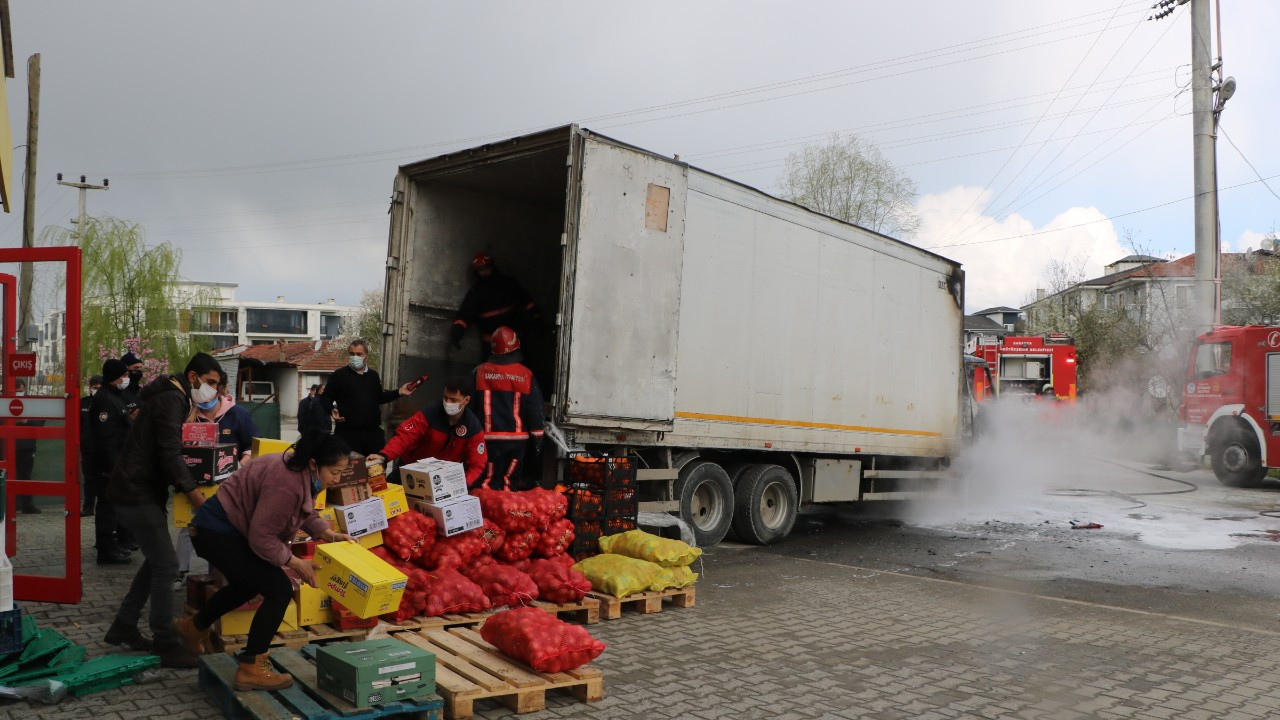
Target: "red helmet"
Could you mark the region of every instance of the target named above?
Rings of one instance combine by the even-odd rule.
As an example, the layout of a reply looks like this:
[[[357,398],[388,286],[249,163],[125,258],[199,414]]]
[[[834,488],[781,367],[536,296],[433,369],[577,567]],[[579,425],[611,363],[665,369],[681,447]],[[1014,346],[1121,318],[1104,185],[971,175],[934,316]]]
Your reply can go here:
[[[499,355],[505,355],[520,349],[520,342],[516,333],[508,327],[503,326],[496,329],[492,334],[490,340],[493,353]]]
[[[480,252],[473,259],[472,264],[473,268],[478,269],[485,267],[492,267],[494,264],[493,258],[488,253]]]

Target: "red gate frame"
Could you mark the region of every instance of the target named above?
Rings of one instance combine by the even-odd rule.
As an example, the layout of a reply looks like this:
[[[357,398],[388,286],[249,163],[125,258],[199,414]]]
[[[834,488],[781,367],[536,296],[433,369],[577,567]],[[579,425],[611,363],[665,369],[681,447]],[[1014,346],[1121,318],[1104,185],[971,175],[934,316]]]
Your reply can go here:
[[[16,600],[68,603],[80,603],[82,598],[81,534],[79,464],[79,374],[82,296],[81,253],[79,247],[0,248],[0,264],[31,262],[62,262],[66,264],[66,326],[63,427],[34,427],[0,423],[0,440],[3,444],[4,460],[0,462],[6,477],[5,504],[7,547],[16,549],[16,530],[14,522],[17,495],[63,497],[65,514],[64,536],[66,540],[64,576],[58,577],[14,574],[14,596]],[[64,481],[58,482],[14,479],[16,463],[16,439],[61,439],[64,443]],[[0,287],[3,293],[2,345],[3,363],[0,367],[7,368],[9,355],[16,351],[17,277],[0,273]],[[1,402],[14,397],[14,378],[6,371],[3,377]]]

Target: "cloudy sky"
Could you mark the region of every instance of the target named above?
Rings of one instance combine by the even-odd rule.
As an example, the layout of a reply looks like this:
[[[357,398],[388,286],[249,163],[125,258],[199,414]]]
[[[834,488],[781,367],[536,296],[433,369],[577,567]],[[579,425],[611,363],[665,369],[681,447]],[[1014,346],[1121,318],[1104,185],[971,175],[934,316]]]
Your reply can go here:
[[[1185,8],[1160,23],[1144,21],[1151,1],[1089,0],[1061,3],[996,0],[959,4],[928,0],[817,2],[345,2],[12,2],[18,77],[7,84],[16,145],[22,142],[26,103],[25,60],[39,51],[43,65],[37,226],[69,223],[77,193],[54,183],[54,173],[112,179],[110,191],[90,193],[90,212],[139,222],[150,240],[183,248],[186,277],[240,283],[240,298],[351,302],[382,282],[389,188],[399,164],[547,126],[573,122],[773,192],[787,152],[836,132],[851,132],[875,143],[919,184],[922,229],[914,241],[964,263],[969,277],[969,309],[1027,301],[1051,261],[1084,262],[1090,274],[1131,251],[1126,234],[1145,252],[1185,254],[1193,249],[1188,17]],[[1280,26],[1280,2],[1238,0],[1225,4],[1222,28],[1225,68],[1240,84],[1222,119],[1228,135],[1264,178],[1280,171],[1280,145],[1269,137],[1280,103],[1272,28]],[[1222,238],[1230,249],[1256,245],[1280,218],[1280,204],[1234,148],[1220,140]],[[20,245],[20,211],[0,220],[0,244]]]

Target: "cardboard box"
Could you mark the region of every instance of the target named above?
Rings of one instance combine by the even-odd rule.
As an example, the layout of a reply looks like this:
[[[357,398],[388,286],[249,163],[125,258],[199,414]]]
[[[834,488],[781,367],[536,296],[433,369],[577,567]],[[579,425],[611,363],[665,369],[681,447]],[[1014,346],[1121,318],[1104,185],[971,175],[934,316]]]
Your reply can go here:
[[[316,655],[316,671],[319,688],[338,696],[357,706],[392,703],[433,694],[436,689],[435,676],[436,658],[432,653],[394,638],[383,638],[357,643],[336,643],[318,648]]]
[[[256,606],[248,609],[243,607],[225,614],[215,624],[215,628],[219,635],[225,637],[233,635],[247,635],[254,616],[258,610]],[[288,605],[283,619],[277,632],[286,632],[298,630],[298,606],[296,602],[291,600]],[[260,597],[258,602],[260,606]]]
[[[336,508],[332,507],[326,507],[326,508],[318,510],[317,514],[322,517],[326,518],[329,524],[330,529],[337,531],[339,528],[336,511]]]
[[[367,549],[371,549],[383,545],[383,533],[379,531],[357,537],[356,542]]]
[[[328,506],[327,499],[328,494],[326,489],[321,488],[321,491],[316,494],[314,508],[318,511],[323,510]]]
[[[442,504],[431,503],[416,499],[411,500],[411,507],[418,512],[432,516],[436,521],[439,535],[447,537],[482,527],[483,521],[479,499],[472,496],[465,496],[460,499]]]
[[[360,618],[369,618],[397,610],[407,585],[407,576],[360,545],[346,542],[322,544],[318,547],[313,561],[317,567],[316,574],[317,584],[330,598],[340,603],[350,612]]]
[[[251,451],[253,457],[259,457],[264,455],[279,454],[284,452],[294,444],[292,442],[276,439],[259,438],[255,437],[252,442]]]
[[[188,498],[184,493],[176,492],[173,501],[174,526],[178,528],[188,527],[193,519],[194,511]],[[209,486],[200,486],[196,489],[207,499],[216,494],[219,486],[213,485]]]
[[[371,462],[366,461],[366,470],[367,478],[374,493],[380,492],[387,489],[388,482],[385,473],[385,467],[383,463]]]
[[[382,491],[373,493],[383,501],[388,520],[398,515],[408,512],[409,506],[407,498],[403,487],[396,484],[388,484],[386,489]]]
[[[366,479],[332,486],[327,489],[327,505],[340,506],[348,505],[369,499],[373,496],[372,490]]]
[[[367,467],[365,461],[365,456],[355,452],[351,452],[349,456],[349,462],[347,467],[341,475],[340,483],[345,484],[363,481],[368,482],[368,476]]]
[[[219,444],[208,446],[183,446],[182,456],[195,481],[201,485],[215,485],[229,478],[237,468],[236,446],[232,444]]]
[[[467,495],[466,473],[462,464],[429,458],[400,468],[401,483],[407,496],[424,500],[431,503],[444,503]]]
[[[314,625],[337,622],[338,614],[332,607],[332,599],[322,591],[304,583],[299,587],[295,596],[298,612],[298,628]]]
[[[182,429],[182,441],[183,445],[209,446],[218,444],[219,428],[218,423],[210,422],[196,422],[192,423],[184,423]]]
[[[356,538],[372,533],[387,529],[388,525],[385,509],[381,499],[374,497],[360,502],[347,505],[334,507],[337,516],[338,530]]]

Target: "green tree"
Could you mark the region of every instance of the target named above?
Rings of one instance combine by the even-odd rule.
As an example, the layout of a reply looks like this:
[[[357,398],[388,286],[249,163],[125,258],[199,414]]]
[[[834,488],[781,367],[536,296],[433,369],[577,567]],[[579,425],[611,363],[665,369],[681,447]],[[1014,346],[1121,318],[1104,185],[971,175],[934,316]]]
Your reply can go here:
[[[79,245],[82,251],[82,312],[80,368],[82,377],[97,373],[101,367],[95,348],[119,348],[130,338],[146,338],[155,358],[171,367],[184,365],[192,353],[207,349],[201,337],[188,334],[193,308],[217,306],[217,299],[211,293],[196,291],[184,292],[180,275],[181,251],[166,243],[148,247],[140,225],[111,217],[89,219],[74,231],[60,227],[49,227],[42,233],[41,245]]]
[[[875,145],[853,136],[834,135],[826,142],[810,144],[788,156],[779,184],[783,198],[827,215],[897,238],[912,238],[918,229],[920,222],[914,206],[918,190],[915,182],[886,159]]]
[[[340,328],[342,337],[349,340],[360,338],[369,343],[370,366],[377,367],[383,348],[383,308],[384,302],[383,289],[378,288],[363,291],[357,309],[343,318]]]

